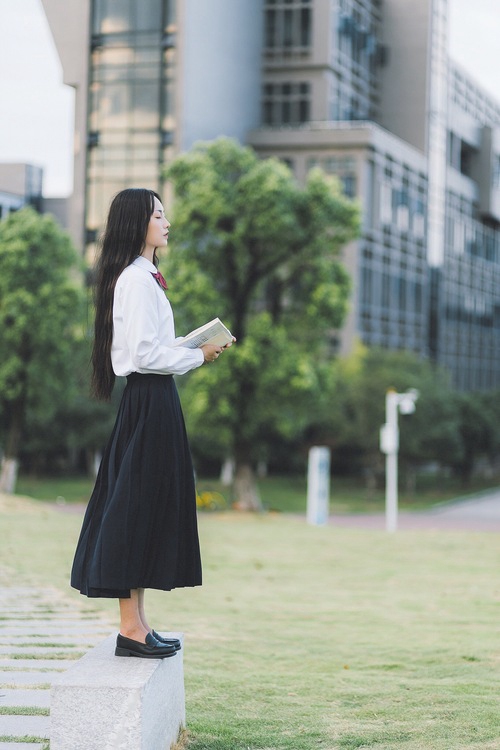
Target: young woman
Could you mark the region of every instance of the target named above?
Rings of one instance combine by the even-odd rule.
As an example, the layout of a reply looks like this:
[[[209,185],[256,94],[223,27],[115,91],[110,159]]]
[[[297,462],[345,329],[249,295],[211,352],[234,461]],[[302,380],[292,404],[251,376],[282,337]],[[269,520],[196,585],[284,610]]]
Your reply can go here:
[[[150,627],[144,610],[144,589],[149,588],[165,590],[181,587],[201,585],[202,575],[197,527],[194,477],[181,409],[173,377],[217,359],[224,347],[208,345],[195,349],[176,347],[173,314],[164,290],[167,285],[158,270],[157,249],[167,245],[169,225],[159,195],[146,189],[126,189],[117,194],[111,204],[97,268],[95,334],[92,358],[94,394],[100,399],[109,400],[116,376],[126,376],[127,381],[112,434],[107,445],[85,516],[73,563],[71,585],[86,596],[119,598],[121,631],[117,637],[116,655],[158,658],[173,656],[180,647],[179,640],[162,638]]]

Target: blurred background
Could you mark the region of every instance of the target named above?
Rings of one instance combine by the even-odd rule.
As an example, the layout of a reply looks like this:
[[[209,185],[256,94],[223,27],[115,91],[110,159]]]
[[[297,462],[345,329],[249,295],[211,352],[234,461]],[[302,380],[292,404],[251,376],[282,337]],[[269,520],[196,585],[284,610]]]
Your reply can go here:
[[[306,365],[307,334],[298,335],[295,372],[280,354],[257,371],[258,394],[234,370],[221,371],[220,380],[209,383],[196,373],[181,386],[193,407],[187,416],[198,474],[216,488],[230,487],[238,468],[238,445],[253,445],[246,468],[261,485],[264,506],[279,509],[302,509],[305,502],[302,481],[310,445],[330,446],[339,507],[374,507],[383,483],[383,458],[378,445],[387,388],[418,388],[420,397],[415,415],[401,420],[401,487],[407,503],[429,502],[498,483],[500,435],[497,407],[500,382],[500,98],[498,38],[500,11],[495,0],[434,0],[424,3],[389,0],[176,0],[24,0],[16,4],[0,0],[0,217],[11,222],[27,206],[54,222],[39,241],[46,251],[63,237],[74,249],[67,276],[79,292],[69,307],[75,314],[70,327],[54,329],[41,353],[21,341],[37,315],[47,318],[48,305],[35,295],[24,327],[20,313],[12,324],[12,310],[25,308],[20,296],[6,304],[21,272],[4,262],[0,439],[5,461],[14,461],[21,489],[36,494],[39,477],[80,479],[75,491],[52,484],[48,495],[84,499],[117,405],[97,405],[88,398],[88,344],[92,327],[91,272],[97,239],[112,195],[124,187],[142,185],[158,190],[175,219],[174,184],[185,179],[173,166],[201,142],[225,143],[227,159],[238,162],[238,147],[249,147],[258,158],[286,165],[291,183],[304,190],[316,168],[339,193],[330,251],[322,238],[314,259],[301,261],[299,282],[284,257],[250,300],[241,351],[251,354],[263,348],[263,310],[274,323],[295,303],[293,336],[300,314],[319,334]],[[172,232],[172,254],[165,266],[180,278],[199,279],[198,307],[183,299],[178,321],[192,327],[224,312],[229,327],[236,325],[230,289],[220,288],[221,306],[202,292],[204,272],[210,281],[226,274],[223,257],[200,258],[187,252],[185,267],[175,256],[181,245],[197,247],[216,230],[197,203],[196,216],[206,217],[197,235],[179,219]],[[219,392],[233,383],[232,398],[252,404],[253,421],[246,436],[236,435],[249,410],[231,418],[227,402],[203,403],[199,393],[209,387]],[[7,248],[30,222],[22,219],[0,235]],[[300,242],[311,249],[319,217],[309,225],[302,214],[292,215],[310,231]],[[305,275],[321,257],[322,273],[316,268],[306,289]],[[184,201],[189,212],[198,198],[190,193]],[[214,151],[209,169],[220,169]],[[217,230],[231,235],[221,218]],[[280,298],[280,316],[270,304]],[[307,298],[317,306],[307,312]]]

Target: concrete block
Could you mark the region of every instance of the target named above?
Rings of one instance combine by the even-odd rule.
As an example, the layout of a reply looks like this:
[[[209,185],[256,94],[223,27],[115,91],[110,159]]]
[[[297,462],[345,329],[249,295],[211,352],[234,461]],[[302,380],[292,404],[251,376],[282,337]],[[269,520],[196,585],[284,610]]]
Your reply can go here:
[[[185,725],[185,704],[182,648],[175,656],[164,659],[143,659],[132,657],[115,657],[116,635],[111,635],[57,677],[52,677],[50,750],[153,750],[168,750],[177,740],[180,731]],[[183,634],[173,633],[169,637],[177,637],[183,642]]]

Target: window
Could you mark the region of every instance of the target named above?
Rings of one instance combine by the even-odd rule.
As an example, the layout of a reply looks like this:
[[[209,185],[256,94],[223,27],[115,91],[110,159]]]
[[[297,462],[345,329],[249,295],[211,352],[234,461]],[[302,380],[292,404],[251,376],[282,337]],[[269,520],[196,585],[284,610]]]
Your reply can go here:
[[[392,188],[390,184],[385,182],[380,185],[380,220],[383,225],[390,225],[392,222]]]
[[[93,30],[95,35],[104,34],[120,34],[133,29],[137,32],[144,31],[155,31],[161,27],[162,5],[161,0],[141,0],[140,4],[132,0],[98,0],[94,3],[93,22]]]
[[[493,163],[492,176],[492,187],[495,189],[500,189],[500,156],[494,155]]]
[[[272,83],[264,85],[262,112],[263,125],[295,125],[307,122],[310,118],[310,83]]]
[[[288,55],[293,52],[302,53],[310,48],[311,42],[312,13],[310,0],[266,0],[264,26],[265,24],[264,36],[266,52],[272,55]]]
[[[414,295],[415,313],[421,313],[423,308],[423,290],[421,282],[415,282],[414,291]]]
[[[146,184],[156,189],[161,185],[161,166],[172,148],[168,135],[176,127],[173,110],[176,56],[174,16],[175,0],[141,0],[140,4],[132,0],[95,0],[92,4],[92,25],[93,41],[91,45],[88,120],[87,202],[86,223],[90,229],[99,229],[104,219],[103,212],[110,195],[131,184]]]
[[[413,205],[412,224],[412,230],[415,237],[419,239],[423,239],[425,235],[425,204],[423,195],[420,191]]]
[[[461,143],[460,158],[460,172],[467,177],[471,177],[472,175],[473,166],[475,153],[476,153],[474,149],[466,143],[462,141]]]
[[[382,272],[381,302],[382,306],[388,308],[390,307],[391,299],[391,293],[390,295],[391,287],[391,277],[387,271]]]
[[[407,232],[409,228],[409,199],[407,187],[403,187],[402,189],[392,191],[393,210],[395,215],[395,222],[398,229],[402,232]]]
[[[330,156],[321,160],[315,159],[309,159],[309,168],[315,166],[319,166],[328,174],[332,174],[338,176],[342,184],[345,195],[350,198],[356,197],[357,190],[356,167],[356,163],[354,158],[349,156]]]
[[[398,299],[400,311],[404,312],[406,310],[407,300],[407,282],[406,277],[402,276],[398,279],[399,283],[398,293],[399,301]]]
[[[362,279],[361,298],[363,303],[367,305],[371,304],[373,299],[372,288],[372,269],[368,267],[364,266],[362,269]]]

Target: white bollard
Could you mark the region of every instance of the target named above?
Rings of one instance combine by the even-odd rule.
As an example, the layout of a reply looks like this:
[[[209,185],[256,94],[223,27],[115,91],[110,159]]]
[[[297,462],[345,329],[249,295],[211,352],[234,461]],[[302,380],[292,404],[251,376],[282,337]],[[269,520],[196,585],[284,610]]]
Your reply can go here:
[[[322,446],[316,446],[311,448],[309,452],[308,471],[307,504],[307,520],[309,524],[316,525],[324,525],[328,522],[329,510],[330,464],[330,449]]]

